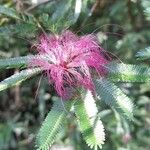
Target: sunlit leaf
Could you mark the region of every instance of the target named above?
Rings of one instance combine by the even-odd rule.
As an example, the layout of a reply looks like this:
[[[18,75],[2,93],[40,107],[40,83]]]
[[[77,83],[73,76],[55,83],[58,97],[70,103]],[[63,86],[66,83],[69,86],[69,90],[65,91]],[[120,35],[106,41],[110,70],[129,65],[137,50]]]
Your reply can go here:
[[[150,80],[150,68],[148,66],[142,65],[136,65],[117,63],[113,63],[106,66],[107,72],[108,70],[106,77],[110,80],[114,82],[149,82]]]
[[[94,148],[100,147],[101,148],[104,143],[105,138],[105,134],[103,125],[100,119],[97,114],[98,112],[95,102],[94,98],[93,97],[91,92],[89,90],[86,94],[84,99],[80,99],[75,102],[75,111],[80,128],[81,131],[85,140],[89,147]]]

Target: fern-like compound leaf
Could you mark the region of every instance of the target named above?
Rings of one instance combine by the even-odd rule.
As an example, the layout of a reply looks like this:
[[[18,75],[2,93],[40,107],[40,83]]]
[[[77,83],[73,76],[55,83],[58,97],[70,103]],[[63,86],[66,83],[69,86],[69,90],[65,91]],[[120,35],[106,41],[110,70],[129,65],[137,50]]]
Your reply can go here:
[[[77,119],[79,123],[80,129],[83,135],[83,137],[90,148],[95,148],[96,150],[99,146],[100,149],[104,143],[105,138],[105,134],[103,125],[100,119],[97,114],[98,112],[95,102],[95,101],[91,92],[89,91],[87,91],[87,92],[84,99],[83,100],[79,100],[74,104],[75,108],[75,112],[77,117]]]
[[[41,72],[41,69],[39,68],[32,68],[34,69],[29,69],[23,70],[20,72],[13,75],[8,78],[7,78],[4,80],[0,82],[0,91],[4,90],[10,87],[17,85],[21,83],[27,79]]]
[[[138,60],[141,60],[150,59],[150,47],[146,47],[148,48],[143,49],[138,52],[137,52],[136,56]]]
[[[49,150],[49,147],[54,143],[57,136],[57,134],[60,130],[62,125],[63,125],[65,118],[66,120],[67,111],[68,113],[72,105],[73,101],[65,101],[63,102],[64,104],[61,103],[61,101],[57,100],[59,101],[55,101],[51,110],[48,114],[44,122],[43,122],[36,139],[36,146],[38,150]]]
[[[29,61],[31,61],[29,60],[35,57],[33,56],[25,56],[21,57],[9,58],[4,59],[0,59],[0,69],[6,68],[4,69],[17,68],[21,68],[19,67],[23,68],[27,66]]]
[[[96,91],[96,93],[98,97],[99,98],[107,104],[111,106],[114,109],[122,116],[127,119],[132,120],[133,118],[133,112],[134,106],[130,98],[128,97],[122,92],[120,88],[119,88],[114,84],[105,79],[96,79],[98,80],[94,80]]]
[[[119,63],[121,64],[116,63],[112,63],[107,66],[107,72],[108,70],[106,77],[110,80],[114,82],[150,82],[150,68],[144,65],[135,65],[125,64]]]
[[[33,59],[48,59],[47,56],[48,55],[29,55],[27,56],[18,57],[10,58],[6,58],[0,59],[0,69],[4,69],[5,67],[5,69],[16,68],[24,68],[30,65],[28,64],[31,64]]]

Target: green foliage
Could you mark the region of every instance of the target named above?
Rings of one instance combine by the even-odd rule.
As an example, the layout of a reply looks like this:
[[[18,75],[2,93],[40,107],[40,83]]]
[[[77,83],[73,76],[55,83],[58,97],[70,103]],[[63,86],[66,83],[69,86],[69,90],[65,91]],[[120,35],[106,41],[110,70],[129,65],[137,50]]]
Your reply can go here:
[[[36,19],[33,15],[29,14],[25,14],[21,13],[23,14],[17,12],[15,9],[7,7],[0,5],[0,14],[1,14],[5,15],[16,20],[19,20],[21,22],[33,24],[35,24],[36,20]]]
[[[0,36],[8,35],[6,36],[16,34],[22,35],[25,35],[33,33],[36,33],[34,32],[38,29],[37,28],[35,25],[26,23],[19,23],[19,24],[4,26],[5,27],[0,27]]]
[[[106,68],[108,70],[107,77],[110,80],[114,82],[149,82],[150,80],[150,68],[148,66],[144,65],[137,65],[118,63],[119,64],[115,63],[113,63],[109,64]]]
[[[62,29],[65,29],[69,27],[78,20],[72,18],[74,17],[73,10],[74,12],[73,7],[73,5],[74,1],[72,0],[68,1],[66,0],[62,0],[64,1],[60,1],[56,4],[58,5],[50,6],[54,8],[50,8],[53,10],[53,9],[55,10],[51,16],[47,13],[45,13],[40,16],[40,20],[39,20],[42,25],[47,29],[45,30],[50,30],[52,32],[57,33],[62,31]],[[67,6],[66,4],[67,2]]]
[[[0,14],[2,14],[12,18],[18,20],[19,23],[9,25],[0,27],[0,36],[9,35],[17,34],[21,35],[25,35],[31,33],[29,34],[33,33],[36,33],[37,29],[38,31],[38,26],[39,26],[36,22],[36,18],[34,16],[25,14],[20,14],[15,10],[11,8],[3,7],[5,6],[0,6]]]
[[[98,111],[96,106],[95,101],[93,97],[91,92],[89,91],[87,91],[84,99],[77,100],[75,104],[75,113],[77,117],[77,119],[79,123],[81,131],[86,142],[90,148],[91,148],[95,147],[93,148],[97,149],[97,147],[102,148],[102,144],[104,144],[105,137],[104,128],[102,123],[100,119],[97,115]]]
[[[150,145],[149,140],[150,135],[149,130],[149,120],[150,116],[149,108],[150,104],[149,99],[150,85],[142,82],[150,82],[150,69],[146,60],[147,65],[134,65],[136,61],[135,56],[140,60],[145,60],[150,58],[150,52],[148,46],[150,42],[150,34],[148,21],[150,20],[150,4],[149,0],[108,1],[104,0],[99,1],[87,0],[72,0],[42,1],[38,0],[36,5],[30,0],[22,1],[2,0],[0,6],[0,57],[8,57],[0,60],[0,80],[1,78],[0,87],[0,99],[1,118],[0,129],[0,149],[19,149],[24,150],[29,149],[33,149],[33,137],[35,137],[35,131],[48,110],[50,110],[36,138],[36,145],[38,150],[47,150],[55,141],[60,144],[70,144],[74,143],[77,150],[91,150],[91,148],[99,149],[103,146],[103,150],[118,150],[122,149],[131,150],[149,150]],[[55,97],[55,93],[50,85],[42,78],[38,82],[33,80],[30,82],[25,82],[21,88],[17,86],[8,90],[4,90],[10,87],[17,85],[41,72],[41,68],[27,69],[30,59],[34,57],[29,55],[29,49],[33,46],[39,35],[45,32],[51,33],[52,32],[59,34],[62,30],[69,29],[78,34],[97,33],[100,42],[102,47],[117,56],[123,63],[116,63],[115,61],[105,66],[107,72],[103,78],[98,79],[94,79],[96,91],[94,98],[89,91],[82,91],[78,94],[79,99],[62,102],[57,99],[51,109],[51,103]],[[75,118],[71,116],[67,118],[67,115],[70,111],[76,115],[83,138],[89,147],[86,146],[80,135]],[[126,82],[122,86],[126,86],[125,91],[128,95],[136,99],[135,104],[138,108],[133,112],[134,106],[131,99],[123,93],[121,82]],[[15,125],[10,125],[7,121],[19,112],[20,116]],[[25,124],[25,130],[22,132],[17,124],[18,120]],[[101,117],[106,127],[106,140],[104,145],[105,134],[103,125],[100,119]],[[19,73],[11,75],[16,69]],[[36,92],[36,101],[32,100]],[[134,121],[135,122],[128,122],[127,118]],[[103,102],[109,105],[113,111],[106,105]],[[70,109],[73,104],[75,109]],[[19,72],[22,68],[25,69]],[[134,84],[138,82],[141,84]],[[142,50],[137,53],[141,48]]]
[[[41,69],[39,68],[36,68],[32,69],[28,69],[20,71],[20,73],[17,73],[13,75],[8,78],[7,78],[4,80],[0,82],[0,91],[4,90],[8,88],[19,84],[28,79],[34,75],[35,75],[41,72]]]
[[[147,47],[147,48],[140,50],[142,51],[137,52],[136,56],[138,60],[142,60],[149,59],[150,57],[150,47]]]
[[[130,98],[129,98],[114,84],[105,79],[98,79],[94,81],[95,83],[96,92],[99,99],[105,102],[105,103],[109,105],[119,113],[120,113],[120,115],[131,120],[133,119],[133,113],[134,107],[132,102]]]
[[[54,143],[56,138],[57,138],[58,132],[60,131],[61,127],[63,124],[66,118],[67,113],[70,111],[71,106],[73,102],[74,101],[67,101],[62,103],[58,100],[59,101],[55,101],[51,110],[48,114],[45,120],[42,124],[42,127],[40,129],[36,139],[36,146],[38,150],[45,150],[49,149],[50,146]]]
[[[11,17],[15,19],[19,19],[19,15],[17,11],[15,9],[2,6],[1,4],[0,6],[0,14],[7,15],[5,16]]]

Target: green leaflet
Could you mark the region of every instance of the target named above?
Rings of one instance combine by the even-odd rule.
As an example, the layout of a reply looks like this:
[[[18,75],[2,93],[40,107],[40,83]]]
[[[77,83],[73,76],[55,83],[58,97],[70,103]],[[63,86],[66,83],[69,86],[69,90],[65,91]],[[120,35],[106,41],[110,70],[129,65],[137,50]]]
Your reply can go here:
[[[140,50],[142,51],[137,52],[136,56],[138,60],[141,60],[150,59],[150,47],[147,47],[147,48]]]
[[[57,134],[59,131],[61,127],[64,122],[65,118],[66,120],[67,111],[69,112],[71,107],[73,103],[73,101],[72,100],[62,102],[64,103],[63,105],[61,101],[57,100],[59,101],[55,101],[53,106],[51,110],[48,114],[45,120],[42,124],[42,127],[40,129],[36,139],[36,146],[38,150],[48,150],[49,148],[55,141]]]
[[[5,16],[11,17],[15,19],[19,19],[19,13],[18,15],[17,11],[14,10],[14,9],[2,6],[1,4],[0,6],[0,14],[7,15]]]
[[[114,82],[149,82],[150,80],[150,68],[146,66],[142,65],[135,65],[114,63],[113,64],[109,64],[107,67],[107,73],[106,77],[110,80]]]
[[[88,91],[85,96],[84,100],[77,100],[74,106],[75,106],[75,113],[80,126],[80,129],[86,142],[90,148],[91,148],[95,147],[93,148],[97,149],[97,147],[102,147],[102,144],[104,144],[105,136],[104,128],[102,123],[100,119],[97,114],[98,112],[95,102],[94,98],[93,97],[91,92],[89,91]]]
[[[96,91],[98,98],[105,102],[105,103],[109,105],[113,108],[122,116],[131,120],[133,119],[133,112],[134,106],[132,102],[121,90],[122,89],[120,89],[114,84],[105,79],[96,79],[98,80],[94,80]]]
[[[8,88],[19,84],[32,76],[37,74],[41,72],[41,69],[39,68],[36,68],[32,69],[27,69],[13,75],[8,78],[7,78],[4,80],[0,82],[0,91],[4,90]]]

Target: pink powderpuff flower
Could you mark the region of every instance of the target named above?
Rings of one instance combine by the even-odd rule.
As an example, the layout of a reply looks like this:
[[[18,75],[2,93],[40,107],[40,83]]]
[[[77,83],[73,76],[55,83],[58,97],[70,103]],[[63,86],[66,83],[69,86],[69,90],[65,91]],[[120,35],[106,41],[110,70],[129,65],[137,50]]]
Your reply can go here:
[[[99,45],[97,40],[95,36],[91,34],[79,37],[70,31],[66,30],[68,31],[63,31],[61,35],[41,35],[39,38],[39,43],[35,46],[38,51],[38,57],[31,60],[30,65],[30,66],[35,67],[40,67],[46,72],[49,82],[54,84],[54,86],[59,96],[65,99],[70,98],[73,92],[72,91],[76,87],[81,86],[89,90],[94,91],[94,85],[92,81],[92,71],[94,70],[100,75],[104,75],[105,73],[104,65],[108,63],[104,55],[104,51]]]

